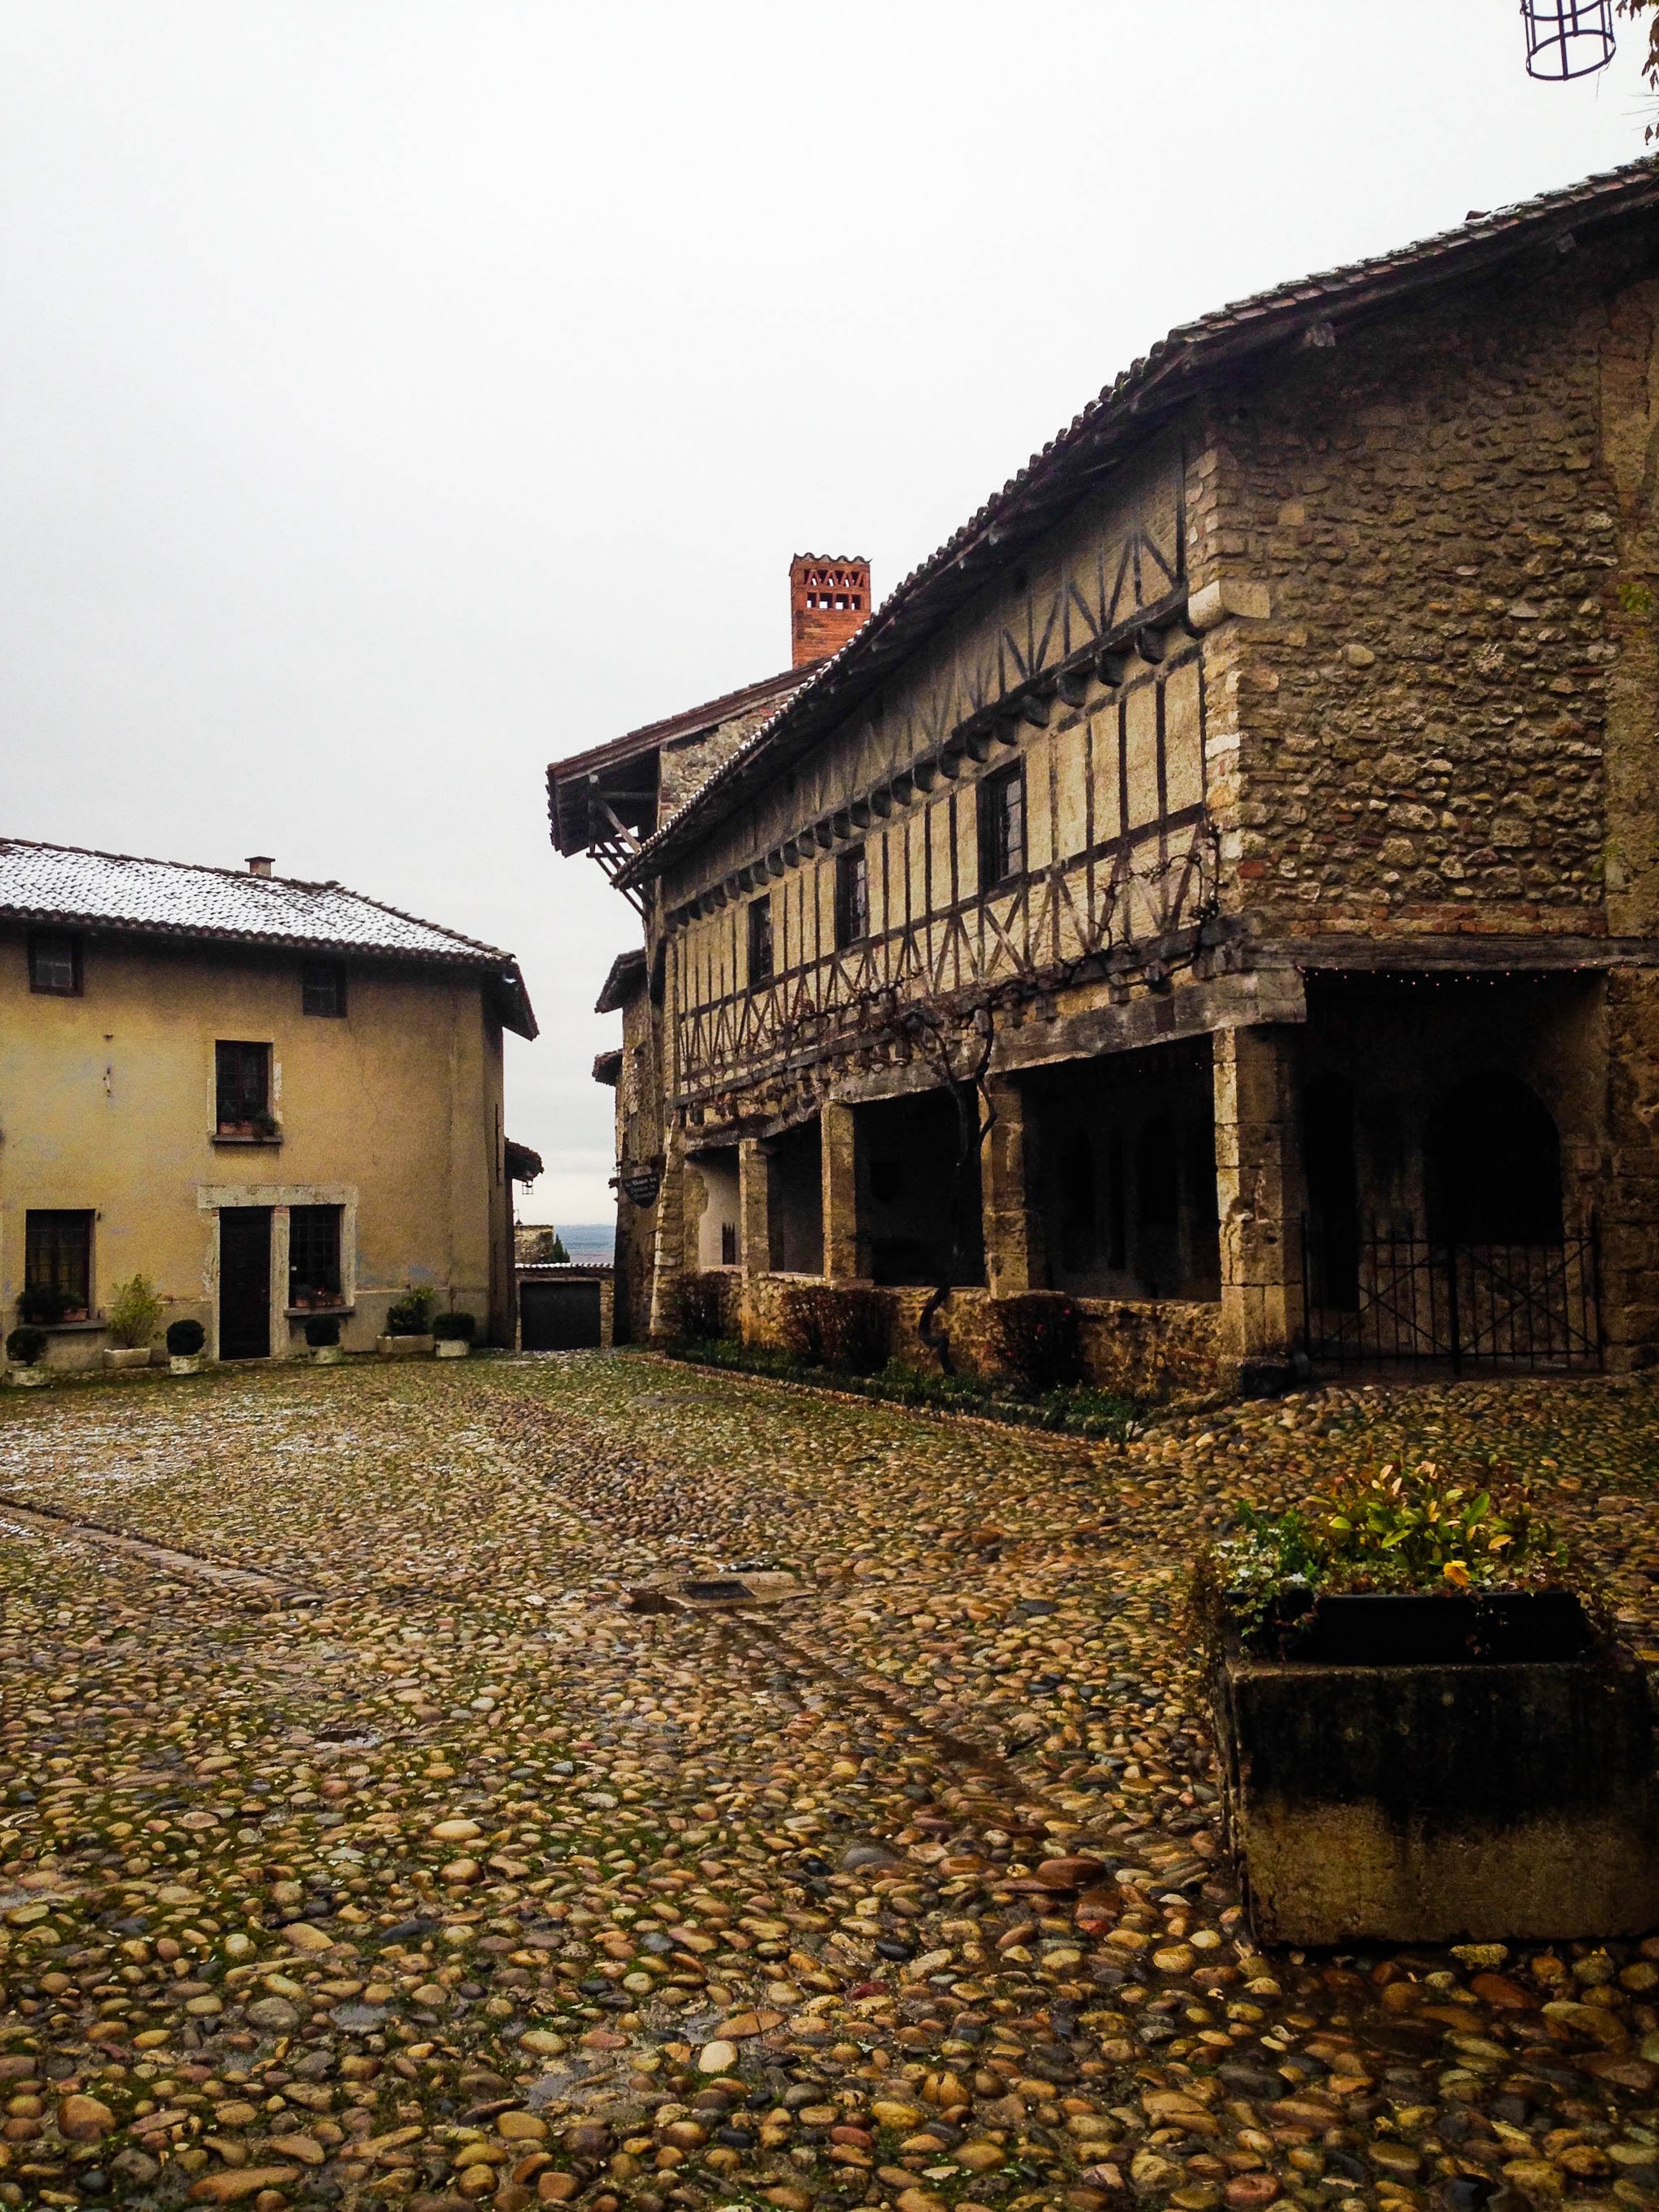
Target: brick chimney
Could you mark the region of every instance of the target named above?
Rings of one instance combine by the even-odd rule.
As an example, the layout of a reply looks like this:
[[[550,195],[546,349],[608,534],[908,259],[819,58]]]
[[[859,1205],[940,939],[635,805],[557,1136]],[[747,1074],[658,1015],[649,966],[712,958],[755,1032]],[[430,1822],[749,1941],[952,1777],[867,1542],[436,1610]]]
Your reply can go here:
[[[247,857],[246,865],[249,874],[258,877],[269,878],[273,875],[274,860],[273,856],[255,855]]]
[[[794,557],[790,568],[793,665],[799,666],[838,651],[866,622],[871,611],[870,567],[863,558],[822,557],[807,555]]]

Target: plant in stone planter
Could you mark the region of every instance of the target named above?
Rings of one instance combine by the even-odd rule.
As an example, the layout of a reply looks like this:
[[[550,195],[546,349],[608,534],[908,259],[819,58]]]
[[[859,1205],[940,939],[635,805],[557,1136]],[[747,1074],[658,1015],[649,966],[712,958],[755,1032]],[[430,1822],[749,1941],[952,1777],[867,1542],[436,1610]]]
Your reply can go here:
[[[1569,1578],[1566,1555],[1528,1487],[1490,1462],[1460,1470],[1408,1459],[1344,1480],[1302,1506],[1273,1515],[1245,1509],[1237,1530],[1199,1561],[1194,1592],[1209,1663],[1226,1831],[1261,1939],[1300,1944],[1617,1936],[1659,1918],[1659,1869],[1648,1842],[1659,1810],[1648,1690],[1643,1670]]]
[[[201,1323],[193,1318],[181,1318],[168,1325],[165,1339],[171,1371],[176,1375],[191,1375],[200,1371],[206,1334]]]
[[[105,1352],[106,1364],[116,1366],[137,1366],[149,1364],[151,1342],[161,1322],[165,1306],[151,1280],[142,1273],[137,1273],[114,1288],[106,1322],[113,1348]]]
[[[47,1370],[41,1364],[51,1340],[43,1328],[23,1323],[11,1331],[5,1340],[6,1358],[11,1364],[10,1381],[25,1387],[44,1384],[47,1379]]]
[[[340,1364],[343,1357],[340,1342],[341,1328],[338,1316],[313,1312],[304,1322],[304,1340],[313,1353],[313,1364]]]
[[[477,1328],[476,1317],[470,1313],[452,1310],[435,1317],[430,1327],[438,1358],[455,1358],[465,1357],[470,1350]]]
[[[432,1348],[431,1318],[435,1296],[429,1289],[410,1287],[402,1299],[393,1304],[387,1310],[386,1333],[379,1340],[379,1348],[383,1357],[406,1357]]]

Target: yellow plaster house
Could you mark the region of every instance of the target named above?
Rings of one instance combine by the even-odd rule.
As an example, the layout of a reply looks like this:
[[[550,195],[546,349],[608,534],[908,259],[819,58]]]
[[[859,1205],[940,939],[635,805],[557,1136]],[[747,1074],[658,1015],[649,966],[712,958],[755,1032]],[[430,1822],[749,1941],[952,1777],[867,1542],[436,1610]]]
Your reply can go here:
[[[115,1284],[143,1272],[168,1300],[167,1319],[198,1318],[216,1358],[280,1358],[304,1349],[303,1322],[319,1309],[339,1313],[343,1344],[370,1349],[391,1305],[413,1285],[477,1318],[481,1340],[514,1342],[513,1248],[502,1082],[502,1030],[533,1038],[536,1020],[513,957],[330,884],[279,878],[258,857],[245,873],[0,838],[0,1310],[8,1329],[27,1291],[57,1292],[50,1364],[94,1365],[109,1339],[101,1322]]]

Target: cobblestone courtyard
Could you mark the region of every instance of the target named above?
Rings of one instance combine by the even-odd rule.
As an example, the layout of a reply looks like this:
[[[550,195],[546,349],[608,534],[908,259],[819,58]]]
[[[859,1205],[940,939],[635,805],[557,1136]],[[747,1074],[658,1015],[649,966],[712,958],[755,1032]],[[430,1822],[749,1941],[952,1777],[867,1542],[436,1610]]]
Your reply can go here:
[[[1285,1501],[1401,1445],[1496,1448],[1540,1479],[1638,1649],[1659,1664],[1659,1389],[1643,1382],[1356,1390],[1163,1422],[1122,1451],[619,1356],[123,1378],[0,1401],[4,1578],[0,2200],[11,2203],[437,2204],[576,2203],[605,2212],[740,2204],[1046,2207],[1431,2206],[1659,2201],[1659,1945],[1260,1956],[1218,1859],[1207,1743],[1182,1596],[1191,1552],[1237,1496]],[[654,1576],[748,1565],[793,1570],[805,1595],[743,1614],[631,1609],[628,1594]]]

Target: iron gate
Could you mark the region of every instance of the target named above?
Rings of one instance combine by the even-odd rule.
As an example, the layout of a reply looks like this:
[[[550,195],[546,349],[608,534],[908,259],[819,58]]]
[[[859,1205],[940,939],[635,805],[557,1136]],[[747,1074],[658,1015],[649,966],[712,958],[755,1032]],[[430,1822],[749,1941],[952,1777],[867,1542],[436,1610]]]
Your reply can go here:
[[[1447,1244],[1407,1233],[1344,1236],[1302,1225],[1304,1347],[1316,1366],[1411,1365],[1558,1371],[1598,1370],[1603,1364],[1599,1292],[1599,1232],[1594,1215],[1587,1231],[1550,1244]]]

